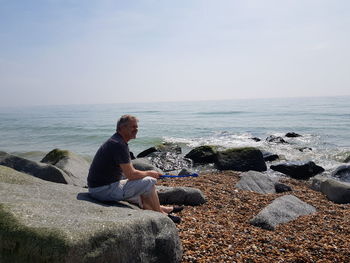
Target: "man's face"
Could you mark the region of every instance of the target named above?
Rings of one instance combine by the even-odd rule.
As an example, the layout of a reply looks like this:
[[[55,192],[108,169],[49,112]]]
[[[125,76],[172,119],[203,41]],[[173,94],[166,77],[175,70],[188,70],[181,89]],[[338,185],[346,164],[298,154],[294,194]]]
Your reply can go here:
[[[125,126],[125,130],[128,136],[129,141],[131,139],[135,139],[138,131],[138,125],[136,120],[130,120],[128,124]]]

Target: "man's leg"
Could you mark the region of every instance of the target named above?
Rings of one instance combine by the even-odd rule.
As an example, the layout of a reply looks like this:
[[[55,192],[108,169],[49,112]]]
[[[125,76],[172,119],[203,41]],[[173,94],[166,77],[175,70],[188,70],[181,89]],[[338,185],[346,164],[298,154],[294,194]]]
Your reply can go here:
[[[151,210],[159,212],[166,214],[167,213],[163,211],[160,205],[159,199],[156,190],[155,186],[152,186],[151,191],[146,195],[141,195],[142,202],[143,204],[143,208],[147,210]]]

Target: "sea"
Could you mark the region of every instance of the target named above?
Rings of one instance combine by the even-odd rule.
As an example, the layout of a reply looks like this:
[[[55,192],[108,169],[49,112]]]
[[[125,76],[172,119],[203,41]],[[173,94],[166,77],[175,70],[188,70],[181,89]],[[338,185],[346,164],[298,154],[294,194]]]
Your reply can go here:
[[[39,161],[50,151],[55,148],[64,149],[74,152],[91,161],[99,146],[111,136],[115,131],[116,122],[122,114],[134,114],[139,120],[139,130],[137,138],[129,143],[130,150],[136,155],[146,149],[164,142],[174,143],[180,145],[184,155],[195,147],[203,145],[216,145],[223,149],[234,147],[254,146],[264,151],[278,154],[281,161],[313,161],[324,168],[328,174],[341,165],[350,154],[350,95],[341,97],[323,97],[250,99],[211,101],[199,101],[144,103],[127,103],[84,105],[67,105],[12,107],[0,107],[0,150],[32,160]],[[270,143],[265,140],[269,135],[282,136],[289,144],[282,144]],[[303,136],[295,138],[285,138],[286,132],[294,132]],[[251,139],[254,137],[261,138],[258,142]],[[307,149],[301,152],[301,148]]]

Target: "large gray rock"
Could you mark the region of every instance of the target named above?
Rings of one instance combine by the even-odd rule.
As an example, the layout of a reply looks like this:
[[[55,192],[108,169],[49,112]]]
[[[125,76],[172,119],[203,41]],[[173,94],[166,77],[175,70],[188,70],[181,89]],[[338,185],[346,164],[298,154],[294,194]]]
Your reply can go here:
[[[295,179],[302,179],[306,180],[310,178],[311,177],[323,172],[324,170],[325,169],[320,166],[316,165],[314,162],[310,161],[296,161],[292,162],[288,162],[271,165],[270,167],[272,170],[280,172],[289,176]]]
[[[151,161],[147,158],[146,157],[144,158],[139,158],[132,160],[132,163],[135,169],[143,171],[151,170],[155,170],[162,173],[162,170],[153,165]]]
[[[223,151],[218,152],[216,165],[219,170],[225,170],[246,171],[252,170],[257,171],[266,171],[267,169],[262,153],[259,149],[252,147],[243,147],[241,148],[233,148]]]
[[[350,203],[350,183],[342,182],[339,181],[334,179],[329,179],[321,183],[321,192],[325,194],[329,200],[333,201],[333,202],[341,204]]]
[[[322,175],[317,175],[313,177],[310,180],[310,188],[316,191],[321,191],[321,184],[327,180],[329,179],[329,177]]]
[[[168,204],[185,205],[189,205],[194,206],[203,204],[207,201],[204,195],[199,189],[188,187],[175,187],[157,186],[156,188],[158,193],[159,199],[161,204]]]
[[[250,224],[269,230],[274,230],[277,225],[291,221],[303,215],[311,214],[316,212],[316,209],[312,206],[302,201],[296,197],[292,195],[286,195],[276,199],[270,204],[258,213],[254,218],[250,220]]]
[[[87,187],[87,178],[89,170],[90,164],[83,158],[72,152],[66,150],[54,149],[47,154],[41,161],[41,162],[53,165],[59,168],[69,175],[71,181],[74,185],[83,187]]]
[[[0,165],[6,166],[14,169],[21,172],[26,173],[44,180],[53,182],[57,183],[70,184],[74,185],[74,182],[70,176],[66,173],[60,169],[55,166],[38,162],[33,161],[16,156],[9,154],[5,152],[0,152]]]
[[[237,188],[243,190],[251,191],[264,194],[271,193],[276,193],[275,186],[275,185],[278,181],[278,179],[276,178],[272,178],[272,177],[259,172],[253,171],[250,171],[246,172],[240,174],[241,178],[237,183],[235,186]]]
[[[182,254],[182,250],[176,226],[168,217],[156,212],[134,209],[130,206],[116,203],[100,203],[89,198],[86,189],[68,185],[56,184],[44,181],[0,165],[0,262],[58,262],[73,263],[87,262],[91,263],[114,262],[180,262]]]
[[[341,181],[346,182],[350,182],[350,165],[341,165],[334,170],[331,175],[334,177],[338,178]]]

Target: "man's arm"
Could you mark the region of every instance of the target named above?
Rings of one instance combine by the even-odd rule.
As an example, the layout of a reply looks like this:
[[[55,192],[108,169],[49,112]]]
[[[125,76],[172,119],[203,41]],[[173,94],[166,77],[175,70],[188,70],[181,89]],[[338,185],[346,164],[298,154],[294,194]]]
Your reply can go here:
[[[158,172],[153,170],[146,171],[142,171],[138,170],[133,167],[132,163],[128,163],[126,164],[120,164],[120,166],[126,178],[130,180],[134,180],[141,179],[147,176],[149,176],[158,179],[161,174],[161,173]]]

